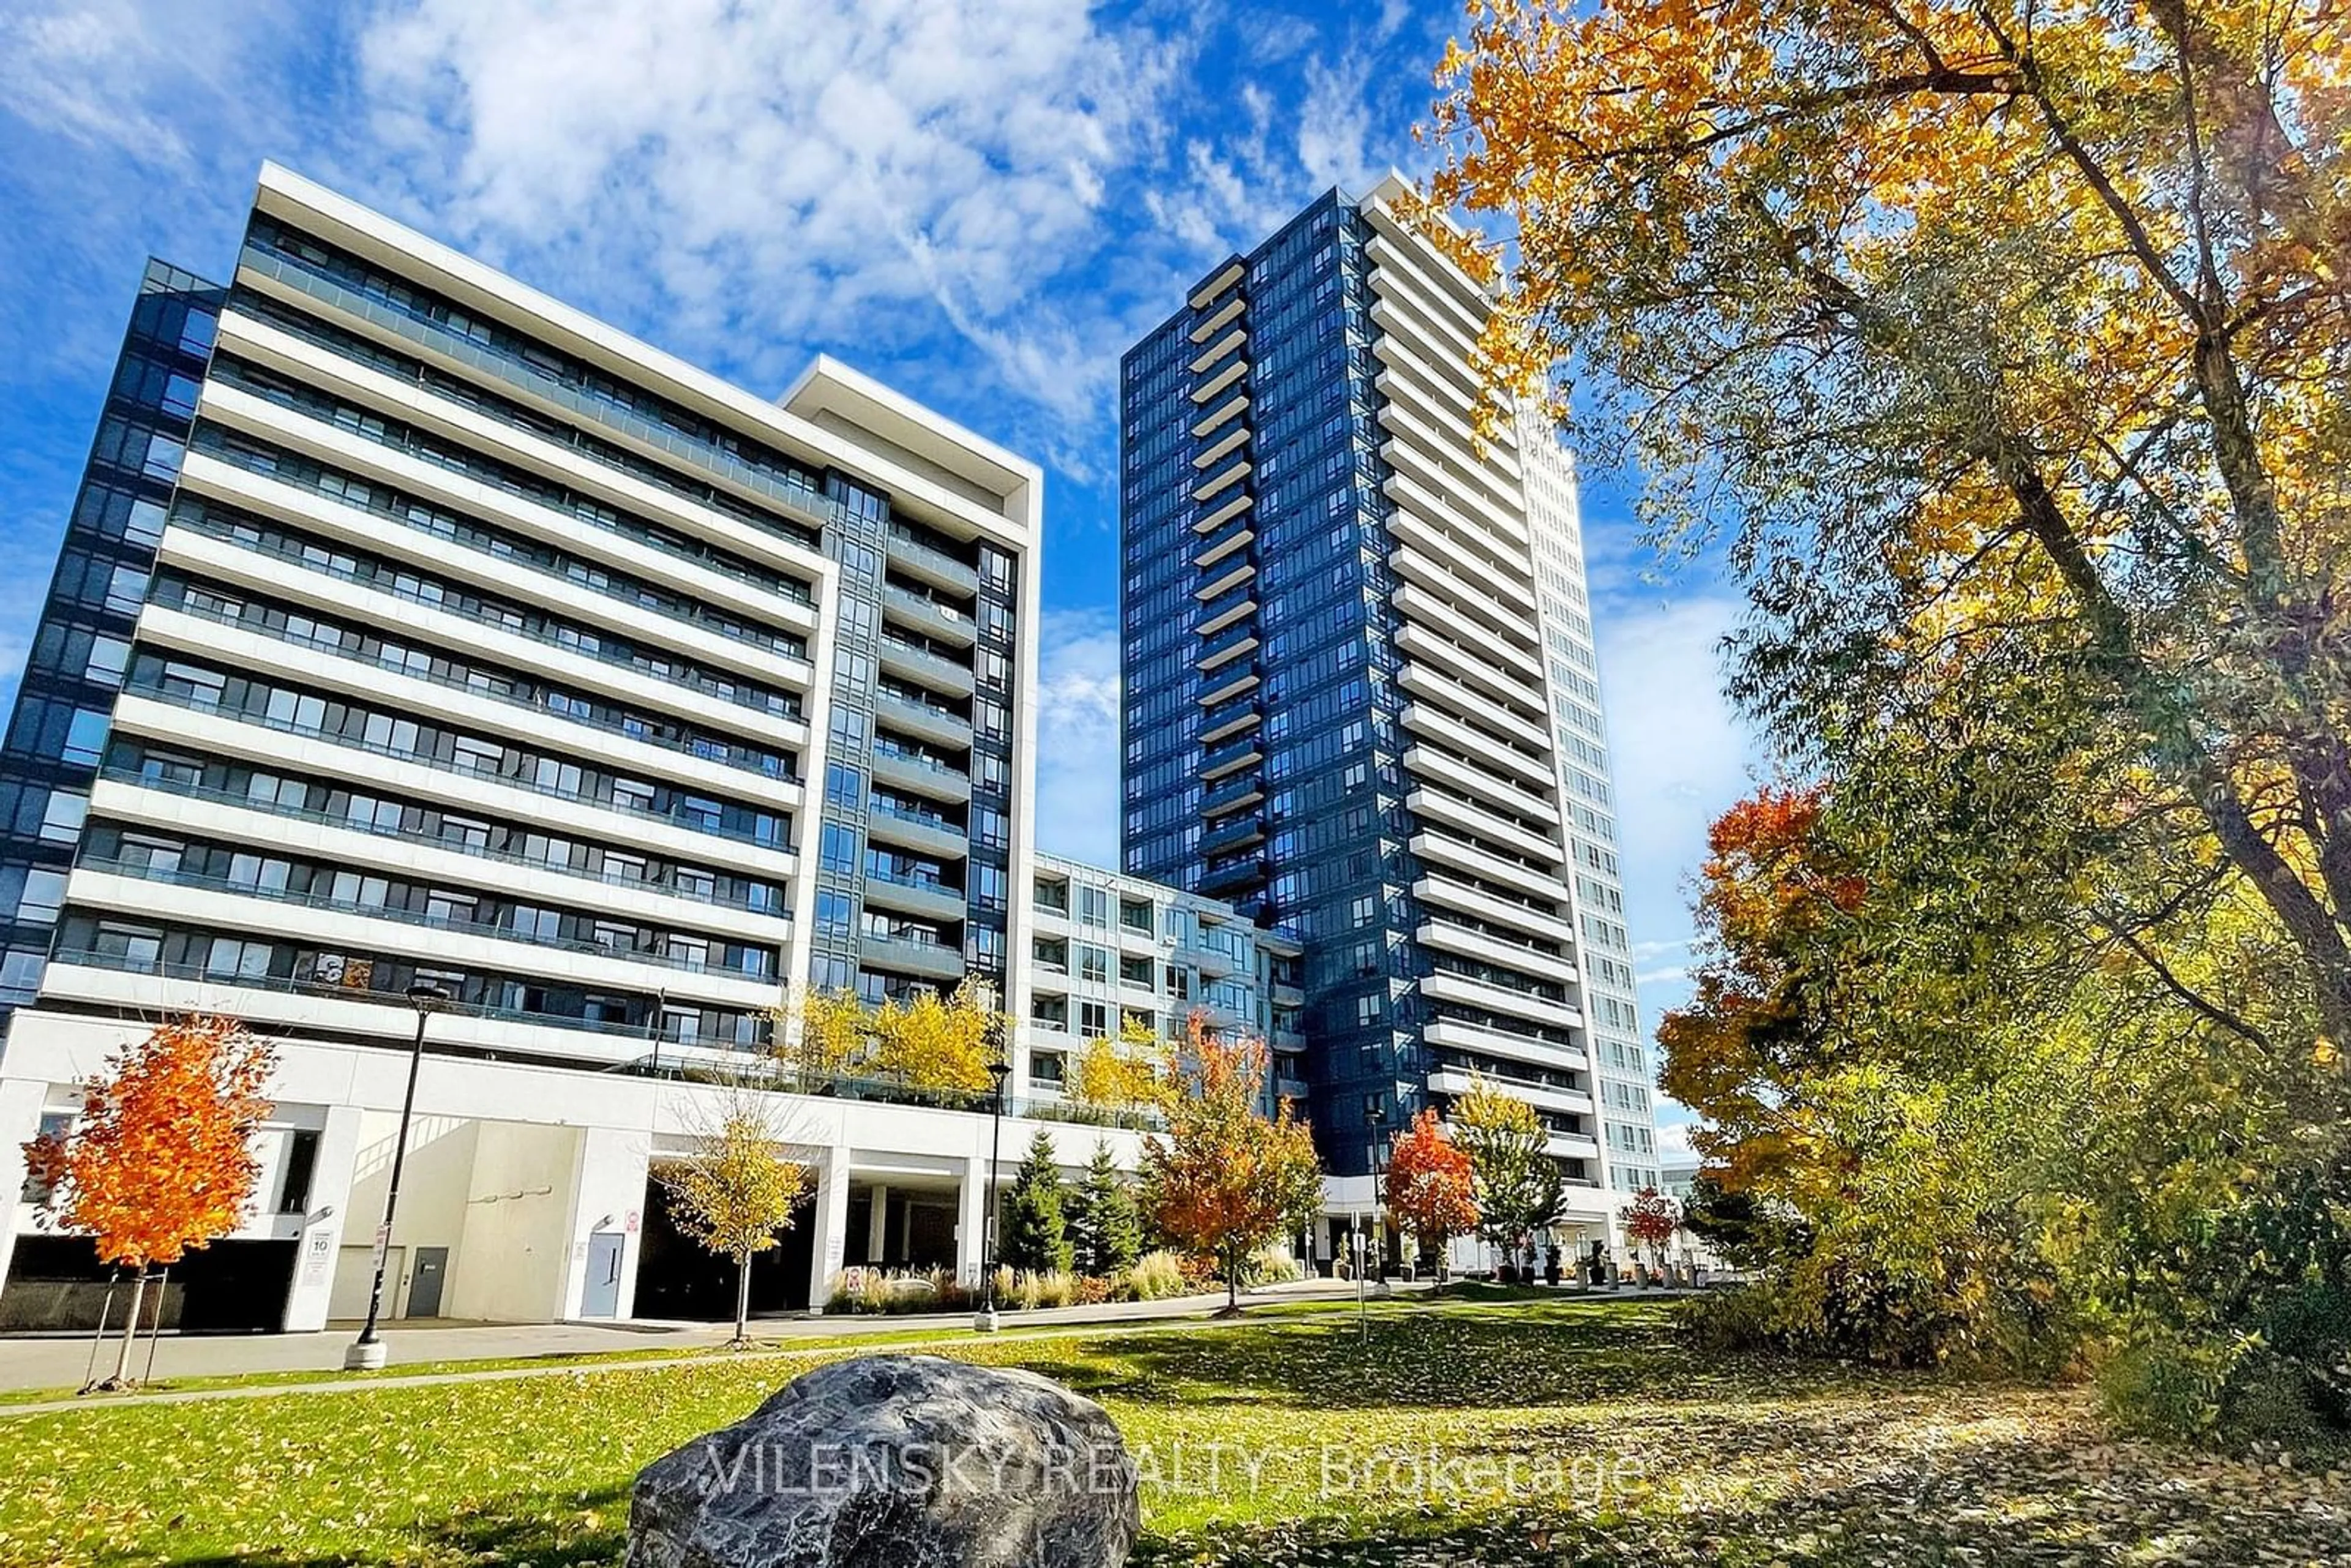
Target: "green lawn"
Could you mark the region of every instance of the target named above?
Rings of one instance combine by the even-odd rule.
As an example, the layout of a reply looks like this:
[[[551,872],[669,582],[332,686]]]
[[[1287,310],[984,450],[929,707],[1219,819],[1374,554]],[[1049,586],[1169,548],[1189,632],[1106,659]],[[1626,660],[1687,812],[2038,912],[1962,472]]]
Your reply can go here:
[[[1656,1305],[1510,1303],[1394,1306],[1374,1315],[1365,1345],[1351,1318],[1320,1315],[1226,1327],[1111,1330],[971,1344],[957,1354],[1036,1370],[1105,1401],[1145,1467],[1146,1563],[1396,1568],[1583,1563],[2311,1563],[2351,1561],[2351,1486],[2343,1476],[2189,1457],[2105,1438],[2078,1392],[1979,1385],[1753,1361],[1700,1364],[1681,1350]],[[65,1411],[0,1421],[0,1562],[617,1564],[632,1477],[660,1452],[740,1415],[805,1362],[708,1363],[476,1384]]]

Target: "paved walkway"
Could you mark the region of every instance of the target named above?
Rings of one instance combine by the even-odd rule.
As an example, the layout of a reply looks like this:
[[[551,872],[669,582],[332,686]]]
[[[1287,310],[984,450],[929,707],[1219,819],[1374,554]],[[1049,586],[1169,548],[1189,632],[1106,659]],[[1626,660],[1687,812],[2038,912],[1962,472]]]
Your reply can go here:
[[[95,1398],[86,1402],[0,1405],[0,1416],[145,1403],[509,1378],[675,1364],[727,1341],[732,1324],[653,1322],[500,1325],[450,1322],[406,1323],[382,1331],[394,1373],[400,1365],[561,1357],[623,1352],[653,1353],[631,1361],[433,1373],[415,1376],[381,1375]],[[299,1373],[340,1374],[343,1353],[359,1327],[355,1322],[305,1334],[163,1337],[157,1348],[152,1382],[249,1374]],[[751,1333],[768,1348],[745,1354],[783,1354],[854,1335],[929,1333],[942,1340],[970,1337],[970,1313],[893,1317],[852,1316],[755,1320]],[[81,1385],[89,1359],[89,1341],[79,1337],[0,1339],[0,1392],[46,1391]],[[1202,1320],[1225,1304],[1222,1292],[1146,1303],[1128,1302],[1006,1313],[1006,1329]],[[1317,1279],[1249,1293],[1244,1303],[1353,1300],[1353,1285]],[[143,1369],[146,1346],[133,1359],[134,1371]],[[1399,1292],[1427,1288],[1399,1285]]]

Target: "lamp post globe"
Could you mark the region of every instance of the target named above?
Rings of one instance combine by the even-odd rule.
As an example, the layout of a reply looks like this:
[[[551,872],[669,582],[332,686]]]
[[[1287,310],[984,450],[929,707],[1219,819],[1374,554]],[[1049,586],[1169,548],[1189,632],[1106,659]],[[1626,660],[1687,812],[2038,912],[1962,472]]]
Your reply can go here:
[[[373,1276],[367,1316],[360,1336],[345,1352],[345,1370],[380,1370],[386,1363],[389,1352],[377,1332],[382,1303],[389,1248],[396,1211],[429,1016],[450,998],[441,987],[421,979],[406,988],[406,998],[415,1011],[416,1020],[382,1219],[373,1240]]]

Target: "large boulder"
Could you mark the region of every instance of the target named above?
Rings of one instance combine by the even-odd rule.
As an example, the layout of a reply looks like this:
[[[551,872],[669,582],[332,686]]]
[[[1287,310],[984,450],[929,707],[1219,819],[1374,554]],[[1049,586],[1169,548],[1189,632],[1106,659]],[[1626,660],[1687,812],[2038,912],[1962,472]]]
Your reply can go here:
[[[632,1490],[628,1568],[1122,1568],[1140,1528],[1136,1469],[1103,1408],[1040,1376],[930,1356],[881,1355],[828,1364],[794,1380],[739,1423],[687,1443],[643,1470]]]

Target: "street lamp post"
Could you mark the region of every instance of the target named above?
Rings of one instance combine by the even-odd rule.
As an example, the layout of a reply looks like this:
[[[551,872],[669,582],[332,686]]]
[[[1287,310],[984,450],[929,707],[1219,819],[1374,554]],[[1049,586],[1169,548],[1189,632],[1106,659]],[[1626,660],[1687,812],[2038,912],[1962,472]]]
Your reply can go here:
[[[1384,1100],[1367,1108],[1366,1121],[1373,1132],[1371,1156],[1373,1185],[1372,1232],[1369,1239],[1372,1261],[1378,1269],[1377,1293],[1384,1296],[1390,1293],[1386,1272],[1384,1208],[1384,1176],[1387,1152],[1381,1134],[1387,1122],[1387,1108]]]
[[[345,1370],[377,1370],[385,1365],[388,1352],[376,1332],[382,1301],[390,1239],[396,1210],[428,1019],[434,1007],[447,999],[447,993],[436,986],[421,981],[408,988],[406,996],[418,1015],[382,1220],[374,1241],[374,1269],[368,1313],[360,1337],[346,1350]]]
[[[975,1331],[982,1333],[995,1333],[999,1325],[996,1294],[996,1223],[998,1168],[1000,1160],[1000,1125],[1005,1102],[1005,1090],[1010,1069],[1001,1020],[992,1020],[988,1027],[989,1058],[987,1069],[992,1082],[991,1113],[991,1147],[982,1229],[983,1305],[974,1319]]]

